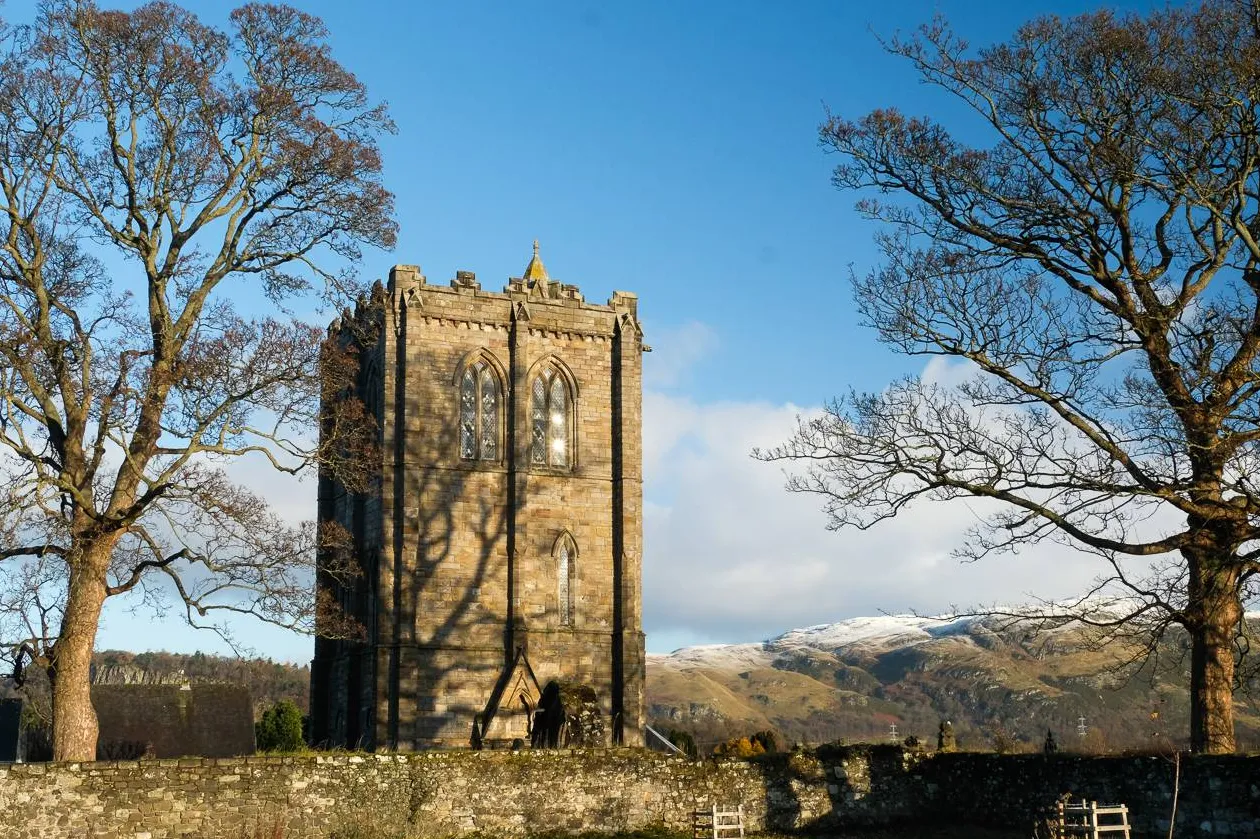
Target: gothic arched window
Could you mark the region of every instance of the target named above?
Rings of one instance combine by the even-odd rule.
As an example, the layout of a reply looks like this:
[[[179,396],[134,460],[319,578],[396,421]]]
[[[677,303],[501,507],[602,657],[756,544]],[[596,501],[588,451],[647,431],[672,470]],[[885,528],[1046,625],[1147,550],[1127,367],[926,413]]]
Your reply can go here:
[[[555,367],[547,366],[534,378],[531,389],[531,420],[532,427],[531,450],[531,464],[566,468],[571,462],[570,442],[571,420],[571,402],[566,382]]]
[[[554,551],[556,562],[558,614],[560,625],[571,626],[574,622],[574,584],[576,573],[576,546],[573,539],[568,533],[564,533],[557,541]]]
[[[470,461],[487,461],[499,459],[499,441],[500,387],[498,377],[488,362],[483,359],[467,365],[460,379],[459,392],[460,412],[459,433],[460,459]]]

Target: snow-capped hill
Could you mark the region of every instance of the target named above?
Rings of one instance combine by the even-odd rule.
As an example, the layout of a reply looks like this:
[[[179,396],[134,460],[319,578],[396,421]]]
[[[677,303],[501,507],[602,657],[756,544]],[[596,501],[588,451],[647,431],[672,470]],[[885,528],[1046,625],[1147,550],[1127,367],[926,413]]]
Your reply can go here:
[[[822,624],[787,632],[770,642],[771,646],[780,648],[807,647],[829,651],[842,650],[862,644],[875,644],[894,640],[902,646],[943,636],[965,634],[981,619],[973,617],[960,618],[952,616],[928,617],[912,615],[883,615],[874,617],[860,617],[829,624]]]
[[[1034,630],[1044,638],[1062,631],[1079,629],[1080,625],[1071,621],[1064,623],[1068,614],[1086,612],[1098,617],[1122,616],[1137,610],[1141,602],[1122,598],[1097,596],[1086,601],[998,606],[991,615],[951,615],[929,616],[906,614],[859,617],[791,630],[760,644],[712,644],[681,648],[668,654],[654,654],[651,658],[659,663],[683,666],[768,666],[777,656],[819,651],[841,656],[851,653],[875,654],[895,648],[903,648],[946,638],[977,639],[991,643],[992,634],[1022,628]]]
[[[764,644],[748,643],[740,644],[713,644],[692,646],[678,649],[668,654],[649,654],[648,658],[656,661],[665,662],[680,667],[693,666],[735,668],[764,667],[770,666],[773,656],[767,652]]]
[[[657,727],[685,729],[699,742],[711,743],[772,728],[786,740],[829,742],[838,739],[878,741],[911,736],[930,742],[942,720],[951,720],[961,744],[982,748],[995,736],[1014,737],[1028,749],[1037,750],[1049,730],[1065,744],[1085,725],[1089,735],[1108,748],[1150,748],[1153,737],[1178,738],[1187,730],[1187,682],[1183,671],[1182,636],[1172,632],[1151,667],[1138,674],[1129,663],[1145,652],[1138,639],[1121,638],[1101,648],[1097,634],[1083,624],[1054,617],[1069,615],[1074,604],[1042,604],[1000,607],[1001,616],[889,615],[856,618],[791,630],[765,642],[696,646],[647,657],[648,718]],[[1242,743],[1260,743],[1260,714],[1239,704],[1236,721]],[[1094,614],[1125,615],[1134,605],[1112,598],[1086,604]],[[1253,680],[1252,690],[1260,694],[1260,680]]]
[[[681,648],[668,654],[654,654],[650,657],[659,663],[683,667],[768,667],[778,655],[814,650],[837,654],[860,648],[902,647],[951,635],[966,635],[984,619],[976,617],[895,615],[883,615],[872,617],[859,617],[828,624],[821,624],[789,631],[764,643],[712,644]]]

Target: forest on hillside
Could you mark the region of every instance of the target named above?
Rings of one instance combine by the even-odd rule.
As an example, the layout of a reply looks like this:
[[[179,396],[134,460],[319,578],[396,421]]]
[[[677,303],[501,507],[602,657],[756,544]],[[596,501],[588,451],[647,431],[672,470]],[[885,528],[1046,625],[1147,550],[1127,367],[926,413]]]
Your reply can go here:
[[[283,699],[292,700],[305,714],[308,708],[310,676],[309,666],[258,658],[245,658],[211,655],[199,652],[189,654],[160,651],[136,653],[116,650],[96,652],[93,657],[92,680],[94,684],[241,684],[249,686],[256,720],[260,719],[263,712]],[[40,718],[46,718],[48,706],[48,686],[46,674],[34,668],[27,668],[24,685],[19,688],[12,676],[0,680],[0,698],[18,697],[26,701],[31,713]]]

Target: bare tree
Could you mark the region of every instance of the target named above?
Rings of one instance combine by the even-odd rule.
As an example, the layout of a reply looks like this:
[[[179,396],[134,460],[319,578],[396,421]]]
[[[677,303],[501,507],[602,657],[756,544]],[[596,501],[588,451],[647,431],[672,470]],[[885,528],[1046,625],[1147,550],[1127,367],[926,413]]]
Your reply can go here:
[[[1191,744],[1197,750],[1221,754],[1235,749],[1232,695],[1245,628],[1242,618],[1260,567],[1260,447],[1260,38],[1255,7],[1245,0],[1209,0],[1139,16],[1100,12],[1071,19],[1042,18],[1024,25],[1009,42],[974,52],[940,20],[887,47],[914,65],[923,81],[954,95],[976,118],[982,145],[966,143],[935,121],[880,109],[854,122],[833,116],[820,129],[824,145],[843,157],[833,176],[837,187],[876,192],[858,203],[859,212],[881,222],[882,267],[854,280],[857,307],[883,342],[904,353],[958,358],[972,377],[956,388],[909,377],[876,394],[851,394],[800,426],[790,443],[760,456],[802,463],[789,488],[822,495],[833,526],[871,527],[919,500],[991,499],[991,512],[961,553],[972,558],[1049,538],[1098,554],[1104,564],[1098,592],[1118,595],[1112,617],[1080,616],[1119,631],[1184,627],[1191,640]]]
[[[127,13],[101,10],[87,0],[48,0],[33,25],[4,30],[0,67],[0,441],[5,473],[0,498],[0,573],[5,574],[5,643],[19,673],[33,662],[51,676],[55,759],[94,760],[98,727],[89,696],[90,659],[104,601],[133,592],[173,592],[191,623],[216,625],[215,612],[245,612],[280,625],[310,628],[316,605],[312,592],[313,545],[325,534],[283,522],[264,498],[234,483],[224,467],[245,457],[287,473],[324,462],[353,484],[357,454],[373,443],[359,405],[339,403],[337,416],[319,417],[321,389],[343,390],[354,363],[325,345],[325,333],[291,315],[285,301],[345,300],[361,246],[393,247],[392,196],[383,188],[377,139],[393,127],[383,106],[370,104],[363,85],[331,57],[320,21],[286,6],[247,5],[232,12],[230,32],[218,31],[176,6],[157,1]]]

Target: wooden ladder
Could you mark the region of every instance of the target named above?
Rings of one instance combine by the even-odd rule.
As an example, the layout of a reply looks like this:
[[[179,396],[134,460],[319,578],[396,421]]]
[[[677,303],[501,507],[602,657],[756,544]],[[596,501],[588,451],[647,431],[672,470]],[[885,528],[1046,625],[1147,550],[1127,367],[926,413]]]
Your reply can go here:
[[[693,839],[741,839],[745,836],[743,806],[739,805],[734,809],[721,809],[715,804],[708,809],[694,811],[693,828]]]
[[[1083,799],[1078,803],[1059,801],[1054,826],[1056,839],[1069,839],[1069,837],[1088,837],[1088,839],[1104,839],[1104,834],[1119,834],[1122,839],[1131,839],[1127,807],[1123,804],[1109,805],[1100,805],[1095,801],[1087,801]]]

